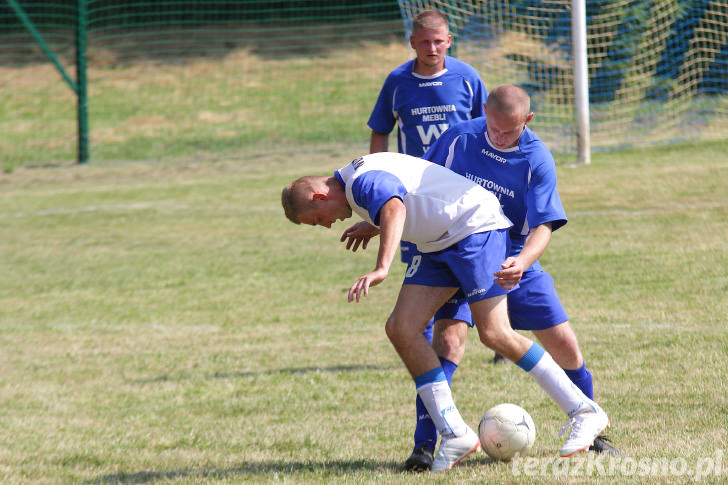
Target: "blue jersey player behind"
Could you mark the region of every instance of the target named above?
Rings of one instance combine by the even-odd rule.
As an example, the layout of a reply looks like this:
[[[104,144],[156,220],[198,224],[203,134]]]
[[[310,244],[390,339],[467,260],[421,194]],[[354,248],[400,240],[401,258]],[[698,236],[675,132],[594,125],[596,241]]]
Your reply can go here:
[[[440,11],[426,10],[414,17],[410,44],[417,56],[394,70],[386,77],[367,125],[372,129],[370,148],[371,152],[387,151],[389,134],[397,123],[398,152],[421,157],[433,142],[451,125],[484,115],[483,106],[487,96],[486,88],[477,71],[469,65],[445,54],[452,43],[447,19]]]
[[[370,153],[387,152],[389,135],[396,125],[397,149],[399,153],[421,157],[442,133],[454,124],[483,116],[487,92],[484,83],[476,70],[466,63],[447,55],[451,42],[447,17],[437,10],[423,10],[413,18],[410,44],[416,55],[413,59],[396,68],[386,78],[368,122],[371,129]],[[430,443],[431,433],[414,436],[415,445],[412,454],[405,464],[406,470],[421,470],[430,468],[433,458],[434,443]],[[401,260],[408,265],[416,251],[414,244],[403,241],[400,246]],[[431,420],[421,400],[417,397],[416,408],[417,419]],[[431,320],[425,331],[426,338],[432,343],[433,324]],[[443,362],[446,368],[446,375],[450,380],[449,363]]]
[[[557,189],[557,178],[553,156],[545,145],[527,125],[535,115],[530,110],[530,100],[526,91],[516,85],[502,85],[491,91],[486,103],[486,116],[453,126],[439,138],[423,158],[444,166],[486,188],[498,197],[505,213],[513,223],[510,233],[511,250],[500,271],[495,274],[497,283],[505,289],[517,288],[507,294],[510,325],[517,330],[530,330],[565,371],[573,383],[593,399],[592,375],[587,369],[568,316],[557,294],[552,277],[543,270],[538,260],[547,248],[553,232],[568,222]],[[437,313],[433,344],[440,358],[457,364],[464,351],[467,328],[461,321],[469,321],[467,305],[462,301],[447,305]],[[599,435],[590,448],[599,453],[619,454],[618,450],[607,443],[606,437]],[[426,421],[418,421],[419,435],[432,434],[436,430]]]
[[[384,152],[388,150],[389,133],[397,126],[397,140],[398,152],[418,157],[422,156],[433,142],[450,126],[459,122],[483,116],[483,108],[487,95],[485,86],[476,70],[469,65],[446,54],[451,44],[447,17],[439,11],[425,9],[413,18],[410,45],[416,54],[415,58],[403,64],[391,72],[385,80],[367,124],[372,129],[369,153]],[[410,262],[413,245],[405,242],[401,247],[402,263]]]

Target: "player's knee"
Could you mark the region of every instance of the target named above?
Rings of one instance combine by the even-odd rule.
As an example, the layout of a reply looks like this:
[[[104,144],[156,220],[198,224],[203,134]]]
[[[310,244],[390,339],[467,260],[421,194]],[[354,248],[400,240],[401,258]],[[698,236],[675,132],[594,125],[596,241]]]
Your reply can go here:
[[[438,354],[446,356],[457,354],[461,354],[465,344],[465,339],[467,332],[466,324],[462,323],[461,326],[465,327],[463,332],[456,326],[450,326],[438,332],[437,331],[433,337],[433,346]]]
[[[389,339],[393,342],[400,341],[409,337],[412,332],[407,325],[407,320],[399,317],[393,313],[388,319],[385,325],[385,331]]]
[[[393,315],[390,315],[385,325],[385,330],[387,337],[391,340],[395,339],[397,335],[397,323]]]
[[[569,327],[555,327],[552,329],[534,332],[541,342],[544,347],[554,358],[561,366],[563,361],[563,363],[572,366],[578,364],[583,360],[576,335]]]
[[[500,327],[494,326],[484,329],[479,330],[479,336],[482,344],[494,350],[499,351],[502,349],[504,343],[507,341],[508,337],[507,333],[503,331]]]
[[[581,358],[581,353],[579,347],[578,342],[575,336],[572,334],[569,336],[565,336],[561,341],[559,345],[563,350],[566,354],[574,358]]]

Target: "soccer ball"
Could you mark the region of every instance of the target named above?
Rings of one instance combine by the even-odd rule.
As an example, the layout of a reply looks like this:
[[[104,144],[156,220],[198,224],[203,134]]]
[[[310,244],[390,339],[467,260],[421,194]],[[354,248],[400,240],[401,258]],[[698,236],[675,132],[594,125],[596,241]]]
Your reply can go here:
[[[528,454],[535,441],[535,424],[528,412],[520,406],[508,403],[504,403],[495,406],[488,410],[479,423],[478,432],[483,449],[490,457],[496,460],[509,460],[517,454],[523,456]]]

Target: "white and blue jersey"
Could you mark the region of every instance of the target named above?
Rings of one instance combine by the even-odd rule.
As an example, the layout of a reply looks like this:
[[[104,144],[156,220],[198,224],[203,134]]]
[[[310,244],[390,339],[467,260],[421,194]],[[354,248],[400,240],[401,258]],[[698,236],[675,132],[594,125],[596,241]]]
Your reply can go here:
[[[452,246],[473,234],[511,227],[511,223],[504,214],[496,197],[477,184],[445,168],[412,156],[390,152],[381,152],[360,157],[334,173],[344,187],[347,200],[354,211],[367,222],[379,227],[379,213],[383,205],[393,197],[401,198],[406,210],[402,239],[416,244],[419,251],[426,253],[440,251]]]
[[[515,147],[502,151],[492,147],[487,136],[487,121],[485,116],[453,126],[437,140],[423,158],[448,168],[485,188],[497,196],[505,214],[513,223],[510,233],[511,239],[511,255],[519,255],[530,229],[544,223],[551,222],[554,231],[568,221],[557,190],[557,180],[554,159],[545,144],[527,126]],[[541,269],[537,260],[528,270]]]
[[[483,105],[487,97],[487,92],[484,84],[476,70],[466,63],[446,55],[444,70],[430,76],[424,76],[414,73],[414,59],[407,62],[390,73],[384,83],[368,123],[369,128],[377,132],[387,134],[391,132],[396,122],[398,128],[398,152],[421,157],[429,147],[448,127],[460,122],[485,115]]]

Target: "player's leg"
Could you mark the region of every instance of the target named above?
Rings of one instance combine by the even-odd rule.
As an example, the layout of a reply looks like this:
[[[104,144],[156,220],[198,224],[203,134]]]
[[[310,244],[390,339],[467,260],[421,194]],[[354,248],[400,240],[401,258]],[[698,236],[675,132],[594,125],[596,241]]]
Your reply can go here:
[[[519,284],[519,288],[508,295],[508,303],[509,315],[512,327],[519,330],[531,330],[540,343],[567,375],[572,382],[590,399],[594,399],[592,376],[585,364],[576,335],[568,320],[568,316],[557,294],[552,277],[540,268],[525,272]],[[599,453],[620,454],[619,450],[610,445],[606,436],[599,435],[590,449]]]
[[[441,366],[431,345],[423,335],[423,331],[427,323],[440,305],[446,301],[455,292],[456,288],[439,287],[405,283],[401,288],[394,308],[386,324],[385,329],[388,337],[413,378]]]
[[[534,330],[534,334],[544,347],[552,356],[559,366],[563,368],[569,379],[591,399],[593,399],[593,384],[592,377],[581,355],[576,336],[570,324],[567,321],[553,327],[542,330]],[[600,454],[621,455],[622,451],[612,445],[609,438],[605,434],[600,434],[595,439],[589,450]]]
[[[509,316],[512,328],[519,330],[530,330],[552,357],[566,372],[569,377],[589,398],[593,398],[593,387],[591,375],[586,369],[576,336],[568,320],[568,316],[557,294],[552,277],[546,272],[539,269],[533,269],[524,273],[517,289],[509,293],[508,298]]]
[[[465,342],[467,335],[467,326],[470,322],[470,312],[466,303],[461,310],[467,313],[460,318],[468,319],[468,322],[452,318],[437,318],[432,343],[443,369],[448,385],[451,385],[452,377],[464,353]],[[417,421],[413,436],[414,440],[414,447],[404,466],[406,471],[425,471],[431,469],[438,437],[437,430],[423,402],[418,396],[416,402]],[[445,311],[447,316],[458,317],[457,310],[451,311],[457,300],[450,300],[438,313]]]
[[[437,442],[437,430],[421,398],[417,395],[415,404],[416,412],[416,426],[414,436],[415,445],[412,452],[406,461],[404,467],[405,471],[421,472],[430,470],[434,459],[434,452]],[[407,265],[409,272],[416,272],[422,257],[417,249],[416,245],[402,240],[400,246],[401,261]],[[430,318],[423,334],[429,343],[433,342],[434,324],[434,318]],[[416,255],[420,255],[415,265],[410,264]],[[443,366],[446,376],[448,375],[448,369]],[[448,377],[448,386],[451,381]]]
[[[454,246],[452,250],[447,252],[448,266],[461,284],[461,289],[468,299],[473,319],[482,342],[487,346],[511,360],[531,375],[564,412],[570,417],[569,423],[573,423],[570,434],[560,451],[561,456],[568,456],[591,445],[595,437],[608,426],[608,417],[601,408],[576,387],[551,357],[541,346],[513,330],[509,324],[506,295],[490,296],[488,292],[493,285],[493,275],[500,267],[502,256],[506,253],[508,240],[506,231],[492,231],[488,233],[472,235]]]
[[[540,330],[533,330],[533,334],[541,344],[552,356],[552,357],[565,372],[575,385],[581,389],[587,397],[593,399],[593,383],[591,374],[586,368],[578,343],[576,336],[569,322],[568,320],[552,327]]]
[[[455,288],[425,286],[414,284],[403,284],[396,305],[386,325],[387,335],[413,378],[418,394],[443,439],[438,456],[444,452],[452,463],[446,468],[436,468],[437,458],[432,471],[442,471],[448,468],[479,448],[479,440],[476,433],[466,424],[456,407],[443,370],[432,347],[421,333],[430,316],[455,292]]]
[[[416,415],[415,446],[410,456],[405,463],[405,471],[423,471],[430,470],[434,457],[434,451],[437,441],[437,431],[421,399],[417,395],[416,402]],[[401,261],[407,265],[409,270],[414,256],[421,254],[418,250],[415,244],[401,240],[400,247]],[[429,343],[433,343],[434,323],[434,318],[431,318],[428,322],[423,334]],[[443,366],[447,378],[448,374],[447,366]],[[448,384],[450,384],[450,379],[448,376]]]
[[[445,428],[443,434],[442,417],[438,415],[443,409],[438,410],[439,404],[435,406],[427,402],[431,395],[422,391],[426,390],[418,381],[418,394],[432,419],[441,437],[440,445],[432,466],[432,471],[443,471],[448,469],[465,457],[477,450],[480,446],[477,434],[465,424],[465,434],[457,430],[452,430]],[[448,250],[435,253],[428,253],[415,256],[406,273],[403,288],[409,286],[415,287],[433,285],[437,287],[451,288],[459,286],[459,281],[452,272],[447,261]],[[447,299],[438,299],[424,293],[413,298],[413,305],[423,308],[433,312],[443,304]],[[448,394],[450,391],[445,373],[441,364],[442,374],[438,377],[447,388]],[[456,292],[452,291],[448,294],[449,298]],[[434,303],[435,307],[430,306]]]
[[[461,360],[464,354],[467,337],[467,331],[470,324],[469,311],[467,320],[463,319],[445,318],[437,319],[435,325],[435,331],[433,335],[433,347],[439,357],[446,359],[457,366]]]
[[[571,432],[559,452],[562,457],[570,456],[589,447],[597,436],[608,426],[608,417],[596,403],[584,395],[569,379],[565,373],[539,344],[514,331],[510,326],[508,321],[505,297],[498,297],[471,302],[471,312],[482,343],[511,360],[533,377],[536,381],[569,418],[567,425],[571,425]]]

